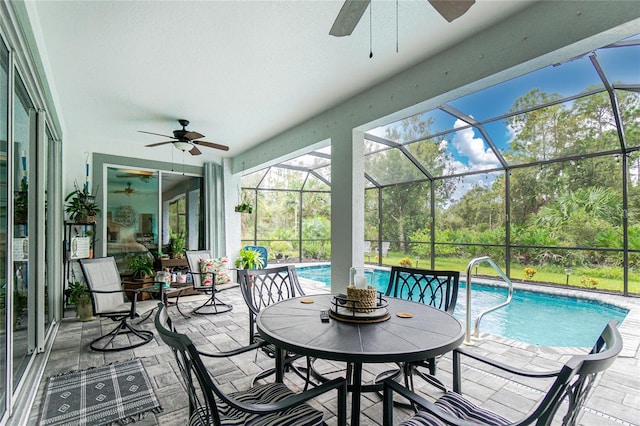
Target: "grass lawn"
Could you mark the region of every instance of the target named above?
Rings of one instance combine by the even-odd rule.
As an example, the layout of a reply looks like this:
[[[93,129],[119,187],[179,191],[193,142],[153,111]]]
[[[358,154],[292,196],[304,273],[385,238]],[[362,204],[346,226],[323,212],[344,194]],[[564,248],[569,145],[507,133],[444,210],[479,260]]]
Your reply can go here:
[[[574,267],[568,278],[568,283],[570,287],[604,290],[618,292],[623,292],[622,268],[611,268],[603,269]],[[513,262],[511,266],[511,279],[515,281],[562,285],[567,285],[567,276],[565,272],[556,267],[534,266],[535,273],[531,279],[527,279],[523,271],[525,267],[532,267],[528,265],[523,265]],[[465,277],[469,260],[442,257],[436,259],[435,269],[460,271],[462,277]],[[483,262],[473,269],[472,273],[484,276],[499,276],[488,263]],[[408,257],[404,253],[389,252],[387,257],[383,258],[383,265],[390,266],[397,266],[402,258]],[[629,293],[640,294],[640,273],[630,273],[629,280]],[[412,258],[412,267],[430,269],[430,260],[420,259],[416,266],[416,259]],[[505,272],[504,267],[500,262],[494,260]],[[371,262],[376,262],[373,256]],[[368,260],[365,255],[365,263]]]

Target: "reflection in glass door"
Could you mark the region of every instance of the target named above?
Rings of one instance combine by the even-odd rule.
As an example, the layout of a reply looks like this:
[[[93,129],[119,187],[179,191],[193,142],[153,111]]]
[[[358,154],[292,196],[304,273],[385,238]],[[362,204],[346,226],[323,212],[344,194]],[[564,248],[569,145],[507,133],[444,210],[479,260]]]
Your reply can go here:
[[[9,54],[7,49],[0,39],[0,229],[2,241],[6,241],[9,224],[7,215],[8,201],[8,177],[7,166],[8,160],[7,156],[8,148],[8,124],[7,120],[8,114],[8,72]],[[10,322],[6,318],[7,311],[6,307],[9,302],[7,295],[7,275],[6,271],[7,257],[6,244],[0,244],[0,419],[4,414],[6,405],[7,361],[7,326]]]
[[[30,212],[29,206],[33,204],[33,192],[35,188],[35,164],[30,164],[30,159],[35,158],[35,110],[27,94],[24,84],[16,73],[15,85],[13,135],[13,183],[14,203],[13,238],[13,316],[10,320],[13,327],[12,343],[13,351],[13,385],[15,390],[26,368],[31,355],[35,347],[35,312],[36,298],[35,277],[31,277],[29,273],[30,261],[30,250],[29,231],[34,212]]]
[[[126,273],[131,259],[140,255],[150,256],[158,250],[158,173],[154,171],[107,167],[107,187],[105,216],[106,222],[107,256],[114,256],[120,273]]]

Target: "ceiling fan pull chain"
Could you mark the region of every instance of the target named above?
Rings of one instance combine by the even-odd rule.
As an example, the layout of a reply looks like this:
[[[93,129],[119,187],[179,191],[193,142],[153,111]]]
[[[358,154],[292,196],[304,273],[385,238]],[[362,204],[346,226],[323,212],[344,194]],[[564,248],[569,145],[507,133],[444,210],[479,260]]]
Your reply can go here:
[[[372,1],[369,5],[370,13],[370,53],[369,58],[371,58],[373,57],[372,46],[372,24],[373,26],[372,17],[372,6],[373,2]]]
[[[396,53],[400,52],[399,51],[399,23],[398,4],[398,0],[396,0]]]

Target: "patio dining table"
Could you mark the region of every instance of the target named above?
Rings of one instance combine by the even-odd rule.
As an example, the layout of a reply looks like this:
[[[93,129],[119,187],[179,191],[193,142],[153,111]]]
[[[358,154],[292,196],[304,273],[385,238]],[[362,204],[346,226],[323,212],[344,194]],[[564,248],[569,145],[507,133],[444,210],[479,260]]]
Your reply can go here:
[[[278,350],[276,357],[276,380],[282,382],[284,375],[284,354],[288,351],[315,358],[352,363],[353,375],[349,388],[352,393],[351,426],[357,426],[360,422],[360,400],[362,389],[362,363],[412,362],[434,357],[453,350],[461,344],[464,338],[464,327],[458,320],[448,313],[423,304],[396,298],[386,298],[389,318],[383,321],[372,323],[350,322],[332,318],[327,322],[321,321],[320,312],[331,309],[335,295],[321,294],[288,299],[262,309],[256,319],[258,331],[264,340],[275,345]]]

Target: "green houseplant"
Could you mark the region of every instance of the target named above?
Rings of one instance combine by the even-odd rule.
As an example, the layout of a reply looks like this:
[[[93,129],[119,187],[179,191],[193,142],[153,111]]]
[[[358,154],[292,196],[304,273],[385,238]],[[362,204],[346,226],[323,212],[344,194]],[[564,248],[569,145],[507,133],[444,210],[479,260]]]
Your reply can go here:
[[[131,258],[128,264],[128,268],[131,272],[134,279],[139,279],[143,280],[153,275],[154,271],[153,267],[154,259],[144,254],[138,254]]]
[[[250,248],[246,249],[240,249],[240,256],[236,259],[235,264],[236,268],[249,269],[261,269],[264,265],[262,258],[260,256],[260,252]]]
[[[252,205],[248,203],[242,203],[235,206],[235,211],[238,212],[243,213],[247,213],[251,214],[253,210],[253,205]]]
[[[74,182],[75,189],[65,197],[65,211],[71,220],[77,223],[94,223],[97,215],[101,214],[101,210],[95,200],[95,196],[90,194],[85,186],[79,189],[77,182]]]
[[[78,281],[69,282],[69,304],[75,305],[75,309],[80,321],[87,321],[93,319],[93,308],[90,293],[86,284]]]
[[[169,250],[171,258],[180,259],[184,257],[186,245],[186,238],[184,232],[176,233],[171,232],[170,236],[169,245]]]

